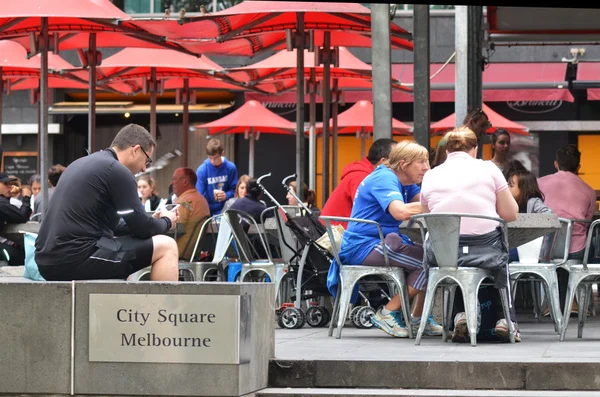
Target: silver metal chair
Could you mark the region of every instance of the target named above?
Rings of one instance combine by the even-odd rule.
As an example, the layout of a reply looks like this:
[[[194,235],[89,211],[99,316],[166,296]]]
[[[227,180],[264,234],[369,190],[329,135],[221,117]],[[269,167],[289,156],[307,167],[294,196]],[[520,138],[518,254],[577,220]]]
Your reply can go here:
[[[564,307],[559,341],[563,341],[567,330],[573,302],[577,293],[579,307],[578,314],[578,338],[582,338],[583,328],[587,319],[587,310],[591,303],[592,289],[592,284],[598,283],[600,276],[600,263],[588,263],[589,252],[592,244],[592,236],[596,226],[600,224],[600,219],[592,222],[588,230],[587,237],[586,246],[583,259],[581,263],[575,263],[575,261],[567,261],[562,267],[569,271],[569,278]],[[572,220],[575,222],[590,222],[583,220]]]
[[[556,270],[557,266],[561,266],[567,263],[573,226],[573,221],[565,218],[559,218],[561,225],[561,230],[545,236],[544,240],[540,253],[541,262],[537,263],[511,262],[509,266],[509,272],[512,282],[512,297],[514,302],[518,282],[523,275],[531,275],[541,282],[545,292],[551,317],[554,323],[556,332],[560,333],[563,315],[560,306],[557,274]],[[538,321],[541,321],[541,299],[538,287],[534,287],[533,291],[534,309],[537,315]]]
[[[387,247],[385,243],[385,237],[379,224],[374,221],[361,219],[342,217],[321,216],[319,219],[324,220],[331,243],[335,258],[339,266],[339,282],[331,321],[329,327],[328,336],[332,336],[334,326],[337,326],[336,335],[336,339],[340,339],[343,327],[347,316],[352,294],[356,284],[364,277],[374,275],[379,276],[387,281],[391,281],[399,289],[403,316],[408,329],[409,337],[413,338],[410,313],[410,302],[408,296],[408,287],[406,281],[404,270],[401,268],[389,266]],[[382,266],[356,266],[344,265],[339,257],[339,253],[340,247],[337,246],[333,234],[331,221],[338,222],[355,222],[369,224],[376,227],[382,244],[384,259]]]
[[[277,262],[273,259],[272,254],[264,236],[264,232],[253,218],[249,214],[238,210],[230,209],[224,212],[224,216],[227,220],[230,226],[240,260],[242,263],[242,269],[240,275],[240,281],[244,282],[250,275],[259,274],[263,277],[267,274],[271,281],[275,283],[275,300],[276,304],[281,303],[280,290],[280,284],[287,271],[287,266],[285,263]],[[257,252],[253,247],[248,235],[242,225],[243,221],[247,222],[250,226],[255,228],[255,233],[259,237],[259,241],[268,258],[259,258]]]
[[[217,280],[222,279],[226,262],[225,258],[227,251],[231,244],[232,240],[232,233],[228,221],[223,217],[222,213],[209,218],[204,222],[196,240],[191,257],[192,261],[180,261],[179,264],[179,276],[182,281],[208,281],[209,277]],[[216,245],[212,260],[208,262],[200,261],[193,261],[195,257],[200,242],[209,230],[217,233]],[[151,265],[130,275],[129,280],[135,281],[150,280]]]
[[[425,228],[432,244],[435,258],[438,266],[429,268],[428,285],[423,310],[422,318],[427,319],[431,312],[437,287],[441,286],[443,290],[443,342],[447,341],[450,318],[456,284],[462,289],[468,328],[472,346],[476,346],[477,330],[478,290],[484,280],[488,278],[493,279],[492,271],[473,267],[458,267],[460,227],[462,218],[473,218],[497,221],[502,227],[505,244],[508,248],[508,236],[506,222],[499,218],[479,215],[456,213],[436,213],[434,214],[419,214],[412,216],[411,220],[418,224],[423,234],[425,234]],[[515,344],[515,331],[512,321],[507,321],[510,317],[509,313],[510,297],[508,289],[501,289],[500,294],[505,317],[508,325],[510,342]],[[414,344],[419,345],[427,322],[422,320]],[[510,287],[508,272],[506,277]]]

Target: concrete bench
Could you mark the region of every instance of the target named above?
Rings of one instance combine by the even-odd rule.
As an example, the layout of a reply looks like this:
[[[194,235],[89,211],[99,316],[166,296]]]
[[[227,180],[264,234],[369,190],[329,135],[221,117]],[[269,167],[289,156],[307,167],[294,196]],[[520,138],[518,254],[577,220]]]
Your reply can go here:
[[[0,342],[2,393],[16,394],[79,395],[148,395],[241,396],[265,388],[268,380],[268,362],[274,355],[274,309],[272,305],[273,283],[247,283],[193,282],[179,283],[108,281],[57,282],[34,282],[19,276],[0,276],[0,303],[2,319],[0,323]]]

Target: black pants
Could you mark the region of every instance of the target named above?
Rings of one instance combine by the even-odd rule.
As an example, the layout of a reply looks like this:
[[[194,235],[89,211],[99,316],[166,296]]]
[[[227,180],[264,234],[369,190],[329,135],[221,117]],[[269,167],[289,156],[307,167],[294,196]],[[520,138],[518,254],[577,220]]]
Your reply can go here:
[[[23,247],[18,245],[17,246],[9,245],[4,243],[0,243],[0,257],[7,261],[9,266],[23,266],[25,262],[25,252]]]

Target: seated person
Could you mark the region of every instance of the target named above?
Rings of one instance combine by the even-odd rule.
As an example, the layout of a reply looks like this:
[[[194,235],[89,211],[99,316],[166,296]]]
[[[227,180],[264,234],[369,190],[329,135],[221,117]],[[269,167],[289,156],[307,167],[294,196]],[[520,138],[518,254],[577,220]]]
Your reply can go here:
[[[303,203],[307,208],[313,212],[319,212],[320,210],[316,205],[316,195],[314,191],[309,189],[305,183],[303,186],[304,198]],[[286,198],[290,206],[296,206],[300,205],[294,196],[288,192]],[[296,181],[293,181],[288,184],[290,190],[292,190],[295,194],[296,190]]]
[[[65,169],[65,167],[60,164],[56,164],[51,167],[48,171],[48,202],[51,199],[54,192],[55,187],[56,187],[61,176]],[[41,205],[41,201],[42,197],[38,194],[35,198],[34,203],[34,208],[37,209],[35,213],[39,213],[39,209]]]
[[[343,169],[340,182],[332,192],[320,213],[321,216],[345,217],[350,217],[351,212],[354,199],[357,188],[364,178],[368,175],[378,166],[383,163],[388,161],[389,154],[393,146],[397,144],[394,140],[385,138],[374,140],[370,148],[367,156],[361,160],[349,164]],[[341,224],[344,228],[348,227],[346,222],[331,222],[332,225]]]
[[[427,173],[423,179],[421,197],[425,212],[448,212],[490,216],[503,219],[509,222],[516,220],[518,213],[518,206],[509,189],[501,170],[493,162],[476,159],[478,146],[477,138],[474,132],[464,125],[446,134],[446,147],[447,157],[444,162]],[[502,232],[497,222],[483,219],[466,218],[461,220],[460,238],[459,243],[461,247],[468,246],[467,254],[459,250],[459,266],[484,267],[495,271],[495,288],[507,288],[508,270],[508,248],[504,243]],[[482,307],[482,324],[477,337],[490,337],[494,340],[508,340],[508,325],[504,316],[498,293],[493,293],[494,299],[491,303],[493,314],[486,317],[486,321],[491,317],[496,325],[492,329],[484,323],[484,316]],[[453,341],[466,342],[469,338],[462,296],[457,288],[457,295],[454,302],[458,312],[455,317]],[[431,244],[428,239],[425,243],[425,259],[432,267],[437,265],[431,249]],[[510,308],[510,316],[517,329],[514,305]],[[481,258],[484,254],[489,260],[482,263]],[[518,330],[514,339],[520,341]],[[481,303],[482,297],[480,289],[479,298]]]
[[[226,201],[222,211],[225,211],[230,208],[233,203],[239,198],[245,197],[247,192],[247,181],[252,178],[249,175],[245,174],[240,176],[237,183],[234,196]]]
[[[0,171],[0,222],[3,224],[12,224],[25,223],[28,221],[31,214],[30,200],[31,196],[31,190],[24,186],[21,190],[15,185],[16,179],[7,175],[6,173]],[[23,266],[25,257],[24,247],[0,235],[0,253],[4,253],[0,258],[5,258],[8,262],[9,266]],[[11,198],[16,194],[21,194],[23,199],[20,206],[11,203]]]
[[[540,190],[535,175],[531,172],[527,170],[520,170],[518,171],[513,171],[507,175],[507,181],[511,194],[519,206],[519,213],[553,213],[544,203],[544,195]],[[518,262],[519,258],[517,248],[512,248],[510,251],[510,262]]]
[[[197,239],[201,229],[203,221],[210,217],[210,211],[207,200],[197,191],[196,186],[197,175],[193,169],[189,168],[179,168],[175,170],[172,179],[173,190],[177,197],[175,204],[181,205],[178,207],[179,215],[179,223],[185,224],[185,233],[176,239],[180,259],[189,260],[193,251],[194,245]]]
[[[167,204],[167,199],[162,199],[158,195],[156,189],[156,183],[153,177],[149,174],[145,174],[138,177],[137,186],[138,190],[138,194],[146,212],[153,212],[161,209]]]
[[[407,272],[408,296],[416,299],[412,314],[412,326],[415,333],[420,324],[427,282],[427,278],[423,266],[423,247],[414,243],[407,237],[398,233],[400,223],[421,212],[420,189],[417,185],[429,169],[428,152],[424,147],[414,142],[405,140],[395,145],[389,154],[389,165],[381,164],[361,182],[358,188],[351,215],[354,218],[376,221],[383,230],[390,266],[403,268]],[[339,256],[344,265],[384,266],[383,250],[378,230],[374,225],[349,221],[348,227],[343,236]],[[394,337],[407,338],[409,334],[402,315],[400,295],[396,294],[385,306],[381,307],[371,319],[374,326]],[[427,320],[426,335],[441,335],[442,329],[431,317]]]
[[[229,208],[232,209],[245,212],[250,215],[257,223],[261,223],[261,213],[268,207],[261,201],[262,191],[258,185],[256,179],[248,179],[245,196],[237,199]]]
[[[141,203],[136,190],[135,173],[144,172],[152,162],[151,156],[156,147],[156,142],[147,130],[139,125],[129,124],[120,130],[112,142],[111,147],[80,158],[70,164],[63,173],[43,218],[35,245],[35,259],[42,277],[49,281],[60,281],[106,279],[126,279],[129,275],[151,265],[151,281],[178,281],[178,249],[174,239],[163,234],[175,228],[178,218],[177,211],[160,211],[149,217]]]

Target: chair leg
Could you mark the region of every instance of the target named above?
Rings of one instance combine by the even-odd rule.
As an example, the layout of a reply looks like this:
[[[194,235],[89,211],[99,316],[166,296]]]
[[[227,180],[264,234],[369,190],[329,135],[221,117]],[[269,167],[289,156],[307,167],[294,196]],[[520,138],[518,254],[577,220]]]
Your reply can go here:
[[[466,288],[461,284],[461,289],[463,293],[463,297],[465,309],[467,320],[467,325],[469,332],[470,336],[471,346],[475,347],[477,344],[477,332],[478,304],[478,283],[475,283],[475,280],[471,280]]]
[[[540,303],[541,297],[540,290],[539,281],[535,279],[531,281],[532,296],[534,316],[540,324],[542,320],[541,301]]]
[[[331,337],[333,334],[333,330],[337,322],[337,318],[339,315],[339,307],[341,291],[341,283],[338,283],[338,286],[335,301],[334,299],[334,304],[331,315],[331,318],[328,331],[328,337]]]
[[[348,310],[352,294],[352,289],[354,288],[355,282],[348,281],[348,287],[342,285],[341,295],[339,297],[340,301],[340,305],[338,310],[338,314],[336,334],[336,339],[340,339],[343,328],[348,314]]]
[[[433,303],[435,298],[435,294],[437,285],[435,274],[429,277],[423,308],[423,312],[421,316],[421,320],[419,328],[417,334],[416,338],[415,345],[420,345],[421,338],[425,328],[427,324],[427,320],[430,314]],[[412,324],[408,323],[408,329],[411,330],[412,328]]]
[[[444,303],[443,314],[445,317],[443,327],[443,341],[447,342],[449,335],[450,331],[449,330],[453,320],[452,316],[454,299],[457,286],[456,284],[451,284],[444,287],[446,291],[444,295]]]
[[[414,338],[412,329],[412,325],[410,311],[410,301],[408,295],[408,290],[406,282],[403,276],[396,282],[399,289],[399,293],[401,302],[401,308],[409,336],[410,339]]]
[[[560,331],[562,322],[562,313],[560,307],[560,302],[558,286],[557,274],[555,269],[550,269],[539,274],[542,279],[543,279],[550,313],[554,322],[555,327],[555,331],[560,335]]]
[[[579,306],[578,315],[579,322],[578,327],[578,338],[582,338],[583,328],[585,324],[587,317],[587,311],[589,306],[591,289],[591,285],[587,284],[580,284],[579,293],[581,305]]]
[[[509,303],[508,296],[509,292],[509,288],[504,288],[499,291],[501,298],[505,319],[506,319],[509,333],[509,337],[510,343],[515,343],[515,331],[513,321],[510,316]]]
[[[569,280],[567,288],[563,313],[563,318],[561,324],[561,331],[559,341],[563,341],[565,337],[568,326],[571,309],[577,288],[580,281],[579,277],[573,272],[569,272]]]

